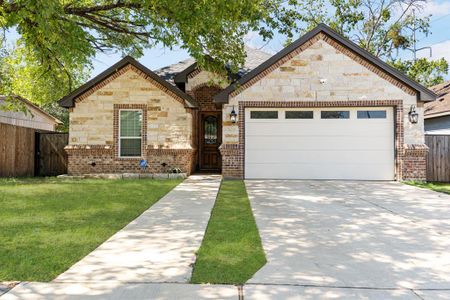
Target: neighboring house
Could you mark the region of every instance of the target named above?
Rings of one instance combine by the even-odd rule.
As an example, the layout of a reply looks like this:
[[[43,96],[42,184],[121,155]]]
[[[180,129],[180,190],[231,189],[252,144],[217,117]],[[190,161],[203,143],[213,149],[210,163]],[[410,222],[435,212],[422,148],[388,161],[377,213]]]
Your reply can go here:
[[[38,130],[51,131],[55,131],[58,124],[62,122],[47,113],[37,106],[29,101],[21,97],[17,96],[13,96],[13,100],[7,101],[6,97],[0,95],[0,123],[29,128],[32,128]],[[16,107],[22,110],[10,110],[5,108],[11,103]]]
[[[432,87],[431,88],[438,96],[436,101],[429,102],[425,104],[425,131],[427,134],[440,135],[450,135],[450,81]]]
[[[324,25],[320,25],[273,56],[254,49],[247,49],[247,60],[244,68],[232,78],[239,78],[230,85],[222,84],[215,74],[199,69],[192,59],[153,72],[130,57],[126,57],[61,100],[59,104],[70,109],[69,144],[66,148],[69,158],[69,174],[94,173],[165,172],[178,168],[187,173],[198,171],[220,171],[225,177],[234,178],[397,180],[426,178],[425,162],[428,147],[424,144],[423,106],[425,102],[435,100],[435,94],[370,54]],[[413,109],[419,114],[418,122],[411,122],[408,113]],[[147,159],[149,166],[144,172],[139,166],[141,159]]]
[[[0,177],[34,176],[39,174],[40,168],[38,163],[39,159],[39,150],[38,152],[39,142],[38,133],[55,131],[57,125],[61,123],[59,120],[53,117],[29,101],[18,96],[13,96],[13,98],[8,98],[4,96],[0,96]]]

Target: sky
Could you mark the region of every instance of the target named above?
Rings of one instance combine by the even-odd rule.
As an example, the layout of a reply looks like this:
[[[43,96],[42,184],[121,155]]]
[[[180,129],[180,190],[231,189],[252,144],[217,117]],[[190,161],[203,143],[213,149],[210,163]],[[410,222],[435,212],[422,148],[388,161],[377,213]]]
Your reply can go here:
[[[426,15],[432,15],[431,20],[431,34],[426,37],[422,35],[417,36],[418,41],[417,48],[428,47],[432,47],[432,58],[437,59],[443,57],[450,63],[450,0],[431,0],[426,3],[421,14]],[[179,48],[169,49],[161,46],[147,49],[142,57],[138,59],[141,63],[153,70],[181,61],[189,57],[188,53],[184,50]],[[257,34],[251,32],[246,36],[245,41],[247,45],[273,54],[282,49],[285,40],[283,36],[279,35],[275,35],[274,39],[268,43],[264,43]],[[121,59],[120,54],[98,54],[93,60],[93,70],[91,74],[92,77],[100,73]],[[429,57],[429,50],[423,50],[418,53],[418,57]],[[412,52],[405,52],[400,55],[405,58],[412,58]],[[450,73],[446,78],[450,80]],[[11,33],[12,38],[15,33]]]

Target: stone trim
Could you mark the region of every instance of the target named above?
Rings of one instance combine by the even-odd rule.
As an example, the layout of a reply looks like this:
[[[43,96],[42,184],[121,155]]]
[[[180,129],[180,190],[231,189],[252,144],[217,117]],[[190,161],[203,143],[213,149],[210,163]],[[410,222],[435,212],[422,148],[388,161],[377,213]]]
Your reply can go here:
[[[129,64],[124,67],[118,70],[113,74],[108,77],[102,81],[98,83],[75,99],[75,104],[85,99],[117,78],[125,74],[126,72],[131,70],[150,82],[154,85],[159,89],[167,94],[185,106],[185,100],[177,95],[169,89],[165,87],[153,79],[144,72],[140,70],[134,66]]]
[[[113,128],[113,135],[114,155],[115,159],[120,160],[141,160],[144,156],[144,152],[146,148],[147,144],[147,104],[114,104]],[[119,157],[119,111],[122,109],[133,109],[142,110],[142,130],[141,153],[141,157],[137,158]]]
[[[329,36],[324,33],[320,32],[303,44],[283,57],[247,82],[241,85],[229,95],[230,98],[236,96],[278,68],[308,48],[319,40],[323,40],[340,52],[365,67],[390,83],[398,87],[410,95],[415,95],[418,93],[411,88],[387,73],[377,66],[369,62],[356,53],[339,43]]]
[[[241,101],[238,103],[239,111],[238,125],[239,129],[239,144],[225,144],[221,146],[222,159],[225,163],[223,165],[223,173],[225,177],[245,178],[245,109],[251,107],[266,108],[264,107],[283,108],[303,108],[310,107],[314,108],[325,107],[375,107],[388,106],[394,108],[394,123],[395,134],[394,138],[395,144],[395,179],[400,181],[403,177],[403,167],[404,145],[403,138],[404,134],[403,117],[403,100],[359,100],[357,101],[283,101]]]

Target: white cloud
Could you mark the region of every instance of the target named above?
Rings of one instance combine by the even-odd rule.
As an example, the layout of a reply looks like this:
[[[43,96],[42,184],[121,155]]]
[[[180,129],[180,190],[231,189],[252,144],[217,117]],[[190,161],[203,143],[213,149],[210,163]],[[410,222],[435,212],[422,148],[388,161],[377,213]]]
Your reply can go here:
[[[431,14],[433,17],[437,17],[446,15],[450,13],[450,1],[439,2],[433,1],[425,1],[427,2],[423,5],[423,9],[420,12],[421,15],[427,16]]]

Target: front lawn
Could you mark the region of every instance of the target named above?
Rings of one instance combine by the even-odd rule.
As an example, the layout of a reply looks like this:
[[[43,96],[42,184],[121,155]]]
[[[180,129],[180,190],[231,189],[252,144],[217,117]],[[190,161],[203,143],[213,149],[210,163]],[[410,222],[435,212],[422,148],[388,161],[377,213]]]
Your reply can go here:
[[[197,255],[197,259],[193,271],[193,275],[191,281],[194,283],[209,283],[242,284],[252,277],[254,273],[262,267],[266,262],[265,256],[256,224],[252,212],[246,191],[244,181],[223,181],[214,207],[212,213],[204,239]]]
[[[90,252],[116,232],[138,216],[178,184],[181,180],[102,180],[98,179],[74,180],[50,178],[43,179],[32,178],[28,179],[0,179],[0,281],[50,281]]]
[[[431,190],[448,194],[450,194],[450,183],[426,182],[422,182],[410,181],[408,182],[404,182],[407,184],[423,188],[426,188]]]

